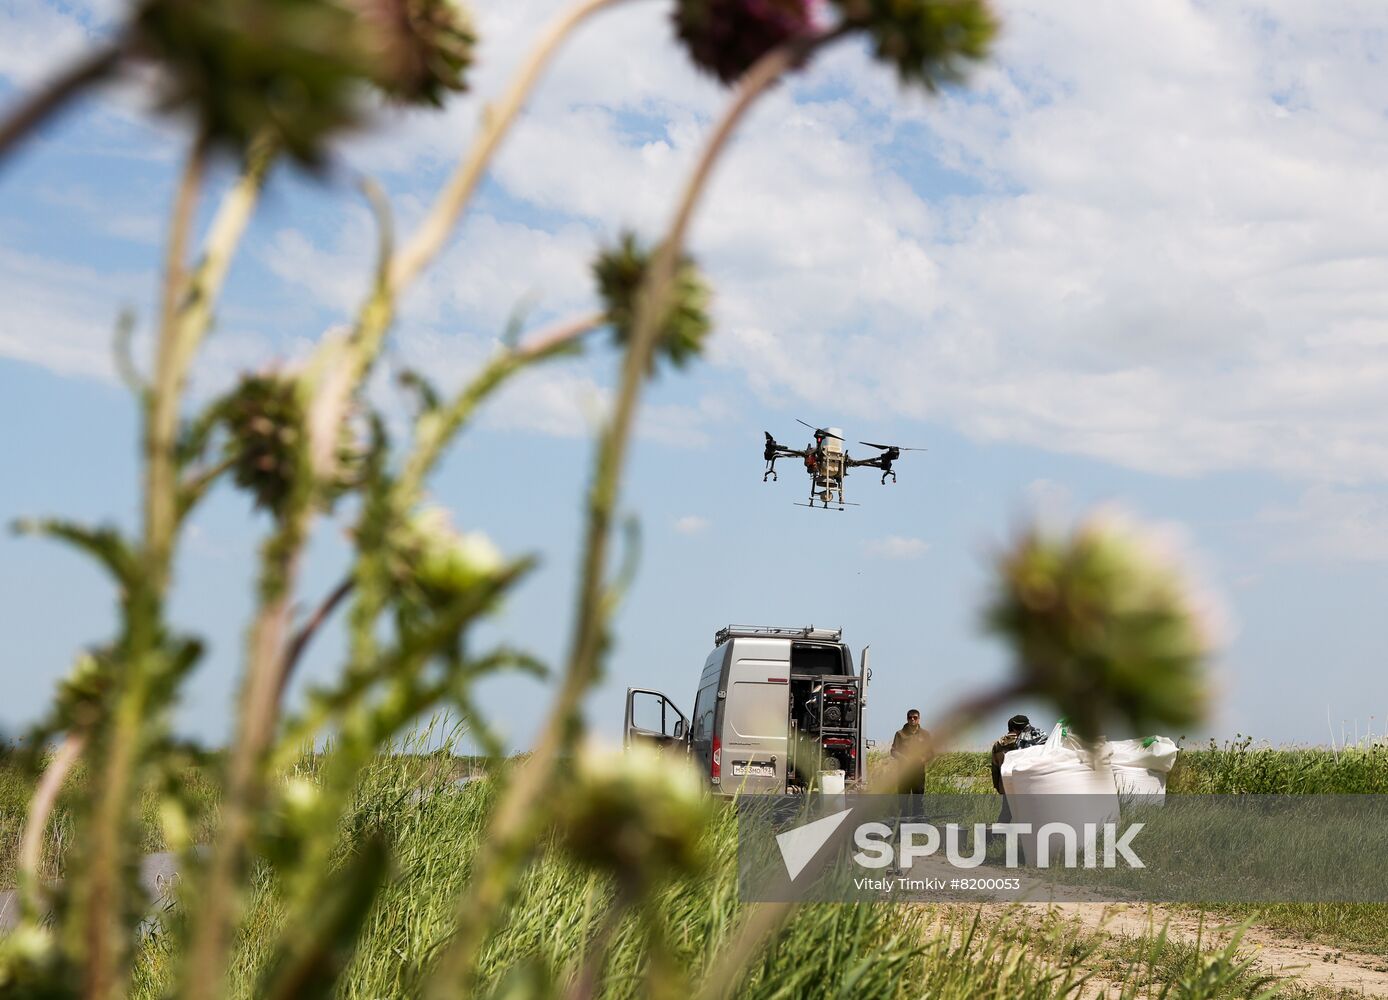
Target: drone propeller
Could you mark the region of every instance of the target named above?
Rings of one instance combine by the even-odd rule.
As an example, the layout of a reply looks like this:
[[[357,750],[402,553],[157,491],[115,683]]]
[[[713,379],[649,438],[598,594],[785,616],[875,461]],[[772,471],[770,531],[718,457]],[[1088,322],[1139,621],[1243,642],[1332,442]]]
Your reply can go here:
[[[886,445],[863,441],[858,443],[885,451],[893,450],[900,451],[924,451],[928,449],[922,448],[905,447],[890,445]]]
[[[834,434],[824,428],[820,428],[796,418],[797,422],[814,430],[816,434],[822,435],[826,437],[831,437],[841,441],[845,440],[840,435]]]

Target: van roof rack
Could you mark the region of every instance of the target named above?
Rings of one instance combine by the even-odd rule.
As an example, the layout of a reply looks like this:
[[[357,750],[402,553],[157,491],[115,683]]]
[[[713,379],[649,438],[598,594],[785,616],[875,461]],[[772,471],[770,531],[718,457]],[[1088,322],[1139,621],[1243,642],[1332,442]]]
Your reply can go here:
[[[715,647],[720,646],[729,639],[742,637],[808,639],[832,642],[841,641],[842,628],[826,629],[812,626],[794,627],[754,626],[748,625],[729,625],[715,632]]]

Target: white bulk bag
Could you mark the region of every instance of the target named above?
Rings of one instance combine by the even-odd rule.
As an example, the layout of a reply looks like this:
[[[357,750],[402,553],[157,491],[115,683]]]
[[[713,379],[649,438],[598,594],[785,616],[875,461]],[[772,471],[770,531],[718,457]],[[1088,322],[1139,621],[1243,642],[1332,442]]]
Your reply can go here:
[[[1174,765],[1179,749],[1175,742],[1166,737],[1157,736],[1141,739],[1110,742],[1106,746],[1119,793],[1124,796],[1140,796],[1164,798],[1168,774]]]
[[[1091,751],[1067,736],[1058,723],[1045,744],[1011,751],[1005,755],[1001,769],[1001,776],[1014,823],[1030,824],[1032,834],[1019,837],[1024,856],[1032,864],[1037,857],[1035,832],[1048,823],[1062,822],[1081,832],[1085,824],[1092,824],[1101,831],[1105,823],[1119,823],[1118,789],[1103,746]]]

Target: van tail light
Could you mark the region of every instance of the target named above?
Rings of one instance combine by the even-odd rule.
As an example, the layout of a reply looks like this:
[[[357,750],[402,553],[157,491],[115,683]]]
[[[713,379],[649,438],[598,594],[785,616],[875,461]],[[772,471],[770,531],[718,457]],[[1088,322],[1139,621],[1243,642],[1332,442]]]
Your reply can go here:
[[[721,742],[717,736],[712,739],[711,770],[710,775],[712,779],[717,780],[721,779]]]

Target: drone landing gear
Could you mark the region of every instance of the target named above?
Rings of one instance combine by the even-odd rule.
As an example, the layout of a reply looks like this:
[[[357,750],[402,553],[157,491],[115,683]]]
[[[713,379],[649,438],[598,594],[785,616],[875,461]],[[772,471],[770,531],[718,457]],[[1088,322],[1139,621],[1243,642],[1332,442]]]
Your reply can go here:
[[[807,507],[811,509],[831,509],[831,505],[837,505],[833,508],[841,511],[845,510],[847,505],[858,506],[858,503],[845,501],[842,486],[835,488],[822,488],[817,491],[812,488],[808,498],[808,502],[802,503],[797,502],[796,505]]]
[[[897,481],[897,477],[895,472],[891,470],[887,470],[883,472],[881,479],[881,484],[885,485],[888,476],[890,476],[894,485]]]
[[[778,481],[778,477],[777,474],[773,468],[769,468],[764,472],[763,479],[764,484],[770,476],[771,481]]]

